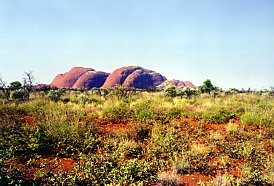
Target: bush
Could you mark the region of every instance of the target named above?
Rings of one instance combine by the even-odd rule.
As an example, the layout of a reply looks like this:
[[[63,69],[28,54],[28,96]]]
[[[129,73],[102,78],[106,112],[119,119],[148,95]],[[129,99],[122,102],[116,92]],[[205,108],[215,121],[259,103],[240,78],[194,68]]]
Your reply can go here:
[[[190,174],[195,172],[199,172],[205,174],[209,173],[211,171],[211,167],[209,165],[210,157],[209,157],[211,150],[203,145],[199,145],[193,144],[190,151],[183,151],[182,154],[177,157],[173,162],[173,167],[176,172],[176,173],[183,174]]]
[[[186,117],[186,118],[190,116],[190,115],[189,111],[188,111],[184,109],[178,108],[173,108],[175,107],[171,108],[167,111],[167,117],[169,120],[178,119],[182,117]]]
[[[83,159],[85,166],[78,166],[79,170],[77,176],[78,183],[81,185],[105,185],[109,184],[120,185],[130,185],[134,183],[143,185],[145,183],[150,182],[155,180],[156,176],[156,170],[153,164],[145,161],[141,162],[137,159],[131,159],[124,162],[120,162],[112,156],[104,154],[106,155],[93,156]]]
[[[274,135],[273,129],[273,99],[255,95],[238,95],[214,98],[207,98],[197,97],[190,99],[183,99],[163,96],[159,93],[147,93],[143,92],[139,95],[128,98],[122,98],[122,101],[108,95],[105,100],[97,95],[91,97],[83,96],[84,100],[80,101],[79,95],[88,95],[87,91],[66,91],[62,101],[50,101],[42,96],[35,94],[29,102],[12,102],[0,103],[0,185],[125,185],[148,185],[152,183],[159,184],[179,185],[182,174],[198,175],[217,176],[211,184],[266,185],[273,185],[273,151],[274,143],[272,139]],[[40,161],[50,156],[57,161],[69,158],[75,161],[73,170],[66,171],[54,169],[47,170],[52,162]],[[203,123],[223,123],[233,119],[226,127],[200,127]],[[122,125],[103,125],[111,121],[115,123],[125,123]],[[248,123],[258,126],[269,126],[271,127],[258,129]],[[239,177],[232,177],[228,173],[236,173],[240,173]],[[233,110],[226,108],[219,105],[233,106]],[[38,170],[38,174],[32,175],[32,170]],[[239,117],[244,125],[238,122]],[[195,118],[188,121],[188,117]],[[28,122],[31,118],[34,122]],[[66,96],[69,100],[65,100]]]
[[[78,97],[78,98],[80,101],[80,103],[85,104],[89,101],[89,97],[88,96],[84,94],[80,94]]]
[[[127,141],[121,141],[119,144],[119,146],[116,153],[123,157],[127,159],[128,158],[138,158],[142,156],[142,148],[138,143],[134,141],[130,141],[126,140]]]
[[[118,102],[118,104],[114,106],[112,105],[104,107],[101,113],[102,117],[108,119],[113,123],[124,123],[132,118],[132,113],[129,107],[126,103],[122,102]]]
[[[181,153],[182,150],[186,150],[188,145],[188,138],[181,133],[179,128],[169,126],[165,125],[160,125],[156,124],[158,125],[153,126],[151,133],[151,138],[149,141],[149,145],[148,154],[149,156],[157,158],[158,160],[162,159],[163,160],[167,160],[179,153]]]
[[[235,118],[236,117],[234,113],[230,110],[226,109],[228,108],[220,107],[222,108],[211,108],[207,110],[206,109],[202,115],[202,119],[204,123],[209,124],[222,124],[227,122],[231,119]]]
[[[273,127],[274,125],[274,113],[273,109],[269,110],[261,109],[250,109],[252,110],[247,110],[241,117],[241,122],[245,124],[252,125],[259,127]]]
[[[20,90],[15,90],[12,94],[12,99],[18,101],[24,101],[28,99],[29,98],[29,94],[27,90],[23,89],[18,89]]]
[[[153,118],[153,111],[148,109],[144,109],[146,110],[142,110],[138,113],[137,118],[140,122],[141,121],[152,120]]]
[[[50,90],[47,95],[47,97],[51,100],[55,102],[59,101],[62,95],[62,92],[59,90]]]
[[[164,91],[165,95],[171,97],[175,97],[176,95],[176,87],[174,86],[169,86],[165,88]]]

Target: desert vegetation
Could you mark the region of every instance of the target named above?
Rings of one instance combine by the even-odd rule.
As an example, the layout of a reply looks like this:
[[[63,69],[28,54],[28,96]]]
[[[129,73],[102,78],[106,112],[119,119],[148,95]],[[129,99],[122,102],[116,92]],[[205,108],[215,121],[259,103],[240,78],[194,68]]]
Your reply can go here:
[[[274,107],[273,90],[243,92],[233,89],[224,92],[214,86],[207,80],[205,84],[199,88],[189,88],[178,90],[174,87],[168,87],[162,91],[156,91],[156,88],[148,89],[154,91],[134,90],[129,90],[120,85],[110,89],[49,89],[33,89],[30,80],[24,83],[14,82],[8,87],[2,80],[0,106],[0,185],[274,185],[274,179]]]

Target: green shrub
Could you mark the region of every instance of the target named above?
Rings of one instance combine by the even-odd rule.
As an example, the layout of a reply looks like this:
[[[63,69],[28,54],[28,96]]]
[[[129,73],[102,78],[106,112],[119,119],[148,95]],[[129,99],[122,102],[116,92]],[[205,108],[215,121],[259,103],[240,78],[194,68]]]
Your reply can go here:
[[[55,154],[58,156],[72,156],[79,153],[89,153],[93,151],[97,146],[100,142],[100,138],[96,137],[96,128],[87,128],[83,129],[73,125],[65,123],[51,123],[49,124],[46,123],[38,125],[38,129],[34,136],[37,140],[39,145],[38,147],[38,151],[40,154],[51,153]]]
[[[129,107],[126,103],[120,101],[117,105],[111,105],[104,107],[102,111],[101,112],[102,117],[105,118],[110,119],[111,122],[116,123],[123,123],[131,119],[132,117],[132,113]]]
[[[96,137],[97,129],[96,123],[90,123],[81,128],[79,125],[84,122],[83,120],[85,112],[76,108],[68,107],[61,102],[57,103],[44,101],[38,101],[36,102],[30,102],[18,105],[0,105],[0,143],[5,147],[3,152],[9,152],[10,156],[24,156],[27,158],[39,153],[42,155],[50,153],[70,156],[76,153],[81,152],[88,153],[92,151],[100,141],[100,138]],[[38,123],[26,124],[24,117],[29,115],[34,116]]]
[[[105,185],[109,184],[120,185],[130,185],[134,183],[137,184],[143,184],[149,182],[154,181],[156,177],[156,170],[154,166],[151,162],[141,162],[137,159],[131,159],[127,161],[121,163],[116,159],[113,156],[104,154],[105,155],[94,156],[83,159],[85,166],[78,166],[79,172],[77,175],[77,179],[80,185]]]
[[[164,125],[160,125],[156,124],[152,129],[151,134],[151,140],[149,140],[150,145],[149,143],[148,155],[152,157],[157,157],[155,158],[159,159],[167,160],[179,153],[181,153],[182,150],[187,149],[188,143],[188,138],[181,133],[179,128]]]
[[[271,109],[274,107],[272,105],[265,103],[261,103],[257,105],[259,106],[258,107],[262,109]]]
[[[241,117],[241,122],[245,124],[252,125],[254,125],[258,127],[273,127],[274,125],[274,113],[273,109],[269,110],[261,109],[249,109],[251,110],[247,110]]]
[[[89,101],[89,97],[85,94],[80,94],[79,96],[78,94],[78,99],[79,99],[81,104],[85,104]]]
[[[47,95],[47,97],[51,100],[55,102],[59,101],[62,95],[62,93],[59,89],[57,90],[50,90]]]
[[[102,100],[95,98],[89,98],[88,103],[91,104],[95,104],[96,106],[101,104],[104,102]]]
[[[153,118],[153,111],[148,109],[143,109],[145,110],[142,110],[138,113],[137,118],[138,120],[143,121],[148,120],[152,120]]]
[[[212,108],[205,110],[203,114],[202,115],[202,119],[204,123],[209,124],[220,124],[225,123],[229,121],[229,119],[231,119],[235,118],[235,114],[230,110],[226,108],[222,107],[221,108],[217,107],[218,108]]]
[[[196,145],[192,145],[191,150],[189,151],[184,151],[176,157],[174,161],[173,162],[173,168],[177,174],[190,174],[195,172],[199,172],[204,174],[208,174],[211,170],[211,168],[209,164],[210,158],[210,149],[203,146]]]
[[[190,117],[190,115],[189,111],[186,110],[181,108],[173,108],[175,107],[171,108],[167,111],[167,118],[171,120],[176,119],[178,119],[182,117],[186,117],[186,118]]]
[[[191,99],[183,99],[163,96],[159,93],[149,93],[143,92],[139,95],[128,98],[122,98],[122,101],[108,95],[105,100],[97,95],[93,95],[86,101],[80,101],[79,95],[89,95],[85,90],[79,91],[67,91],[62,101],[50,101],[41,96],[33,94],[29,102],[16,102],[10,101],[0,104],[0,185],[124,185],[148,185],[156,182],[179,185],[176,178],[180,178],[181,174],[200,174],[217,176],[210,185],[218,184],[251,185],[273,185],[273,158],[272,154],[273,146],[273,99],[255,95],[236,95],[224,97],[210,98],[195,97]],[[42,172],[44,167],[36,167],[36,162],[41,156],[52,157],[69,157],[76,161],[77,165],[69,172],[50,170]],[[224,123],[233,118],[240,118],[243,124],[235,123],[228,124],[225,132],[224,128],[199,128],[203,123]],[[42,168],[33,178],[29,178],[29,170]],[[241,171],[241,176],[234,178],[228,174],[232,171],[237,170]],[[111,121],[124,123],[126,125],[102,125]],[[12,164],[7,164],[6,162],[18,163],[19,167],[23,164],[27,169],[19,169]],[[249,125],[262,126],[267,126],[270,128],[255,129]],[[186,122],[188,117],[193,118],[197,121]],[[27,118],[33,118],[34,122],[27,123]],[[220,105],[228,106],[234,109],[229,109]],[[185,107],[194,104],[195,106]],[[65,98],[70,98],[66,102]]]
[[[225,154],[232,158],[239,159],[243,160],[247,162],[252,166],[255,167],[259,167],[265,164],[266,160],[266,156],[267,154],[263,147],[256,147],[254,146],[254,142],[246,141],[240,141],[242,142],[237,141],[235,142],[221,142],[219,145],[220,151]]]
[[[24,101],[28,99],[29,98],[29,94],[27,90],[23,89],[18,89],[20,90],[15,90],[12,94],[12,96],[11,94],[13,100],[20,101]]]
[[[156,171],[155,167],[152,166],[151,163],[147,162],[141,162],[136,159],[132,159],[127,162],[121,164],[119,172],[120,172],[120,181],[118,178],[118,183],[122,184],[123,185],[127,185],[136,182],[141,182],[145,183],[154,180],[156,176]]]
[[[141,156],[142,156],[142,148],[137,142],[133,141],[132,141],[124,140],[126,141],[121,141],[119,144],[119,146],[116,152],[116,153],[125,158],[137,158]]]
[[[245,112],[245,108],[241,107],[237,107],[239,108],[236,108],[234,112],[235,112],[237,119],[239,119]]]
[[[268,186],[267,182],[263,177],[261,171],[253,167],[249,167],[245,166],[240,168],[243,173],[243,179],[241,179],[241,185],[266,185]]]
[[[71,102],[71,99],[66,97],[67,98],[63,98],[62,101],[64,104]]]
[[[138,142],[142,143],[149,140],[151,136],[151,129],[152,125],[148,123],[144,122],[133,122],[129,123],[127,128],[125,132],[126,132],[126,138]]]
[[[80,122],[82,118],[86,115],[86,111],[84,109],[80,109],[80,106],[68,103],[70,105],[64,104],[61,102],[51,102],[47,103],[41,103],[45,105],[39,107],[39,102],[37,106],[33,106],[39,109],[37,110],[32,110],[33,114],[37,117],[38,117],[39,121],[47,123],[65,123],[77,126]]]

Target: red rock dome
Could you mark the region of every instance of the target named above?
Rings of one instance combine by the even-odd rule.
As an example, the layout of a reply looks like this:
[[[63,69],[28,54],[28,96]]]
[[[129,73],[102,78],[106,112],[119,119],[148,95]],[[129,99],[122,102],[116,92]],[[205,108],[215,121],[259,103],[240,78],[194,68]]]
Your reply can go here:
[[[172,79],[174,80],[168,80],[159,85],[158,88],[163,89],[164,89],[169,86],[174,86],[178,89],[181,89],[185,87],[194,87],[194,85],[189,81],[184,81],[176,80]]]
[[[160,74],[155,72],[155,71],[145,69],[141,67],[137,66],[129,66],[127,67],[123,67],[116,70],[110,74],[106,80],[106,81],[103,86],[103,88],[111,88],[118,84],[123,85],[130,88],[136,88],[145,89],[151,86],[156,86],[160,84],[166,80],[166,78]]]
[[[125,67],[122,67],[114,71],[110,74],[105,72],[99,71],[95,71],[94,69],[90,68],[76,67],[72,68],[69,72],[62,74],[57,75],[50,85],[59,88],[85,88],[90,89],[95,87],[98,88],[114,88],[117,84],[122,85],[129,88],[133,88],[146,89],[152,86],[159,86],[157,87],[163,89],[166,87],[172,85],[176,86],[178,89],[186,87],[194,87],[194,85],[189,81],[172,80],[166,81],[166,78],[159,73],[151,70],[145,69],[139,66],[129,66]]]
[[[109,75],[109,73],[98,71],[88,71],[79,78],[73,86],[73,88],[89,88],[89,89],[94,87],[98,88],[102,87],[106,80]]]
[[[63,74],[60,74],[55,77],[51,84],[51,86],[53,86],[59,88],[87,88],[89,89],[95,87],[101,87],[109,74],[104,72],[98,72],[91,68],[75,67],[70,70],[70,71]]]

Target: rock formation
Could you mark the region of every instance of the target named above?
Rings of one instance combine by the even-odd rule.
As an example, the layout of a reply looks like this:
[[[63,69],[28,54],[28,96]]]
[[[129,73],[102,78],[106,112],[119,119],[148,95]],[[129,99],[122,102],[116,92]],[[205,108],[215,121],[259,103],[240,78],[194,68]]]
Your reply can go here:
[[[94,87],[98,88],[102,87],[102,86],[105,82],[105,81],[109,75],[109,73],[98,71],[88,71],[80,77],[79,78],[73,86],[72,88],[89,88],[89,89]]]
[[[186,87],[194,87],[192,83],[188,81],[184,81],[174,80],[166,81],[166,78],[159,73],[137,66],[128,66],[117,69],[110,74],[105,72],[100,71],[96,71],[92,68],[74,67],[70,71],[63,74],[60,74],[55,77],[51,84],[52,87],[63,88],[85,88],[90,89],[95,87],[98,88],[114,88],[117,84],[122,85],[128,88],[146,89],[153,86],[158,86],[158,88],[163,89],[168,86],[173,85],[177,87],[178,89]]]
[[[168,80],[159,85],[158,88],[163,89],[164,89],[169,86],[174,86],[178,89],[181,89],[185,87],[194,87],[194,85],[189,81],[184,81],[176,80],[172,79],[174,80]]]
[[[53,86],[59,88],[86,88],[91,89],[89,88],[97,87],[97,88],[101,87],[104,83],[109,74],[104,72],[96,71],[91,68],[75,67],[70,70],[70,71],[63,74],[60,74],[55,77],[51,84],[51,86]]]
[[[130,66],[126,67],[123,67],[116,70],[110,74],[106,80],[106,81],[103,86],[103,88],[111,88],[118,84],[122,85],[129,88],[134,88],[145,89],[151,86],[156,86],[160,84],[166,80],[166,78],[160,74],[154,71],[142,68],[143,67],[135,66]]]

